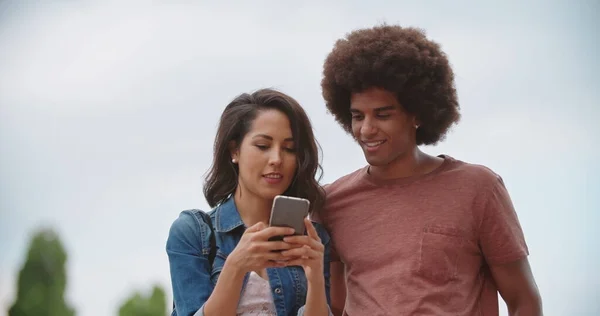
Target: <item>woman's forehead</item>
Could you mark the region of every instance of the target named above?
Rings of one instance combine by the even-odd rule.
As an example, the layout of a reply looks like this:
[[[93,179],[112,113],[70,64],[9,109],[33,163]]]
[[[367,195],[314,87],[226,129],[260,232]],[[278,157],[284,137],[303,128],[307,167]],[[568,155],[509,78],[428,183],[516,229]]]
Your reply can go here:
[[[262,138],[268,140],[285,140],[292,141],[293,137],[289,119],[285,114],[277,110],[266,110],[264,111],[260,111],[253,122],[248,136],[255,138]]]

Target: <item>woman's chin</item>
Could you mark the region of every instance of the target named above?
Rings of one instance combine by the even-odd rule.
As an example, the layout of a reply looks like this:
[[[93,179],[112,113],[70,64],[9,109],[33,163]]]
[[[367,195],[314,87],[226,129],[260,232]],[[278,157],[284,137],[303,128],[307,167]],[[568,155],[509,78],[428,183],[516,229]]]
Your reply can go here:
[[[276,196],[285,194],[285,190],[280,190],[282,189],[276,190],[270,189],[272,190],[264,190],[262,195],[261,193],[261,195],[264,199],[269,200],[273,200]]]

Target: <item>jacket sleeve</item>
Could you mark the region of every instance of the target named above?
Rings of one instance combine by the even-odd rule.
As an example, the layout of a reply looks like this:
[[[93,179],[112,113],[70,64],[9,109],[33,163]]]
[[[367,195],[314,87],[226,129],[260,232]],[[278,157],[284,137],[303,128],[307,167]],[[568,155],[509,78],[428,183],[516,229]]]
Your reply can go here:
[[[166,251],[168,256],[173,294],[174,307],[177,316],[202,315],[203,306],[213,291],[213,285],[211,281],[211,267],[209,262],[207,249],[211,248],[210,243],[206,244],[211,233],[210,228],[191,211],[183,211],[173,223],[170,229],[166,245]]]

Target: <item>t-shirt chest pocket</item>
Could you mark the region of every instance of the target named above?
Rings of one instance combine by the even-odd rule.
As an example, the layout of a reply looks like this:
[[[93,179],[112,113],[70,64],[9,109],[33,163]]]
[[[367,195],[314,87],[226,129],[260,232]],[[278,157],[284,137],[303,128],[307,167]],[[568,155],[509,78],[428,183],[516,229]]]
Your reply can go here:
[[[466,241],[465,235],[459,230],[455,228],[444,226],[428,226],[423,229],[420,244],[418,266],[418,273],[423,277],[441,284],[456,280],[458,273],[458,267],[459,257],[463,251]]]

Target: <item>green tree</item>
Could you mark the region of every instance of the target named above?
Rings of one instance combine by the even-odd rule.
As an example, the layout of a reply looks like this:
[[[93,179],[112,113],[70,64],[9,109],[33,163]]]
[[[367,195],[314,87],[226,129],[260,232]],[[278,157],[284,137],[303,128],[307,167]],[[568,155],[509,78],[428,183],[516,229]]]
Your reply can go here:
[[[166,296],[164,290],[159,286],[155,285],[149,297],[144,297],[141,293],[137,292],[135,293],[121,305],[119,312],[119,316],[165,316],[167,313],[167,309]]]
[[[17,287],[17,297],[15,302],[8,311],[8,316],[30,316],[37,315],[60,316],[71,316],[75,314],[74,310],[66,303],[64,297],[67,281],[65,264],[67,260],[67,254],[57,234],[51,229],[42,229],[34,233],[29,246],[26,260],[19,273]]]

